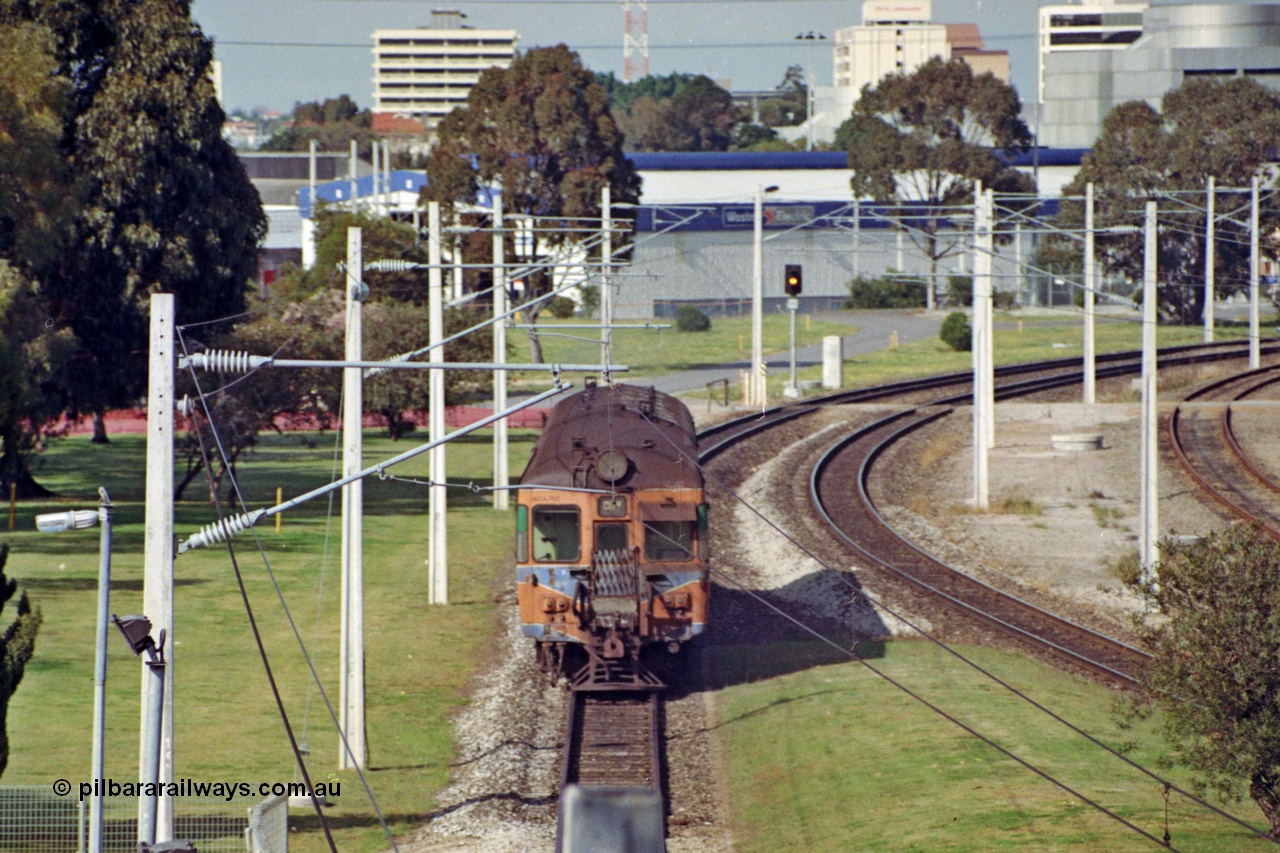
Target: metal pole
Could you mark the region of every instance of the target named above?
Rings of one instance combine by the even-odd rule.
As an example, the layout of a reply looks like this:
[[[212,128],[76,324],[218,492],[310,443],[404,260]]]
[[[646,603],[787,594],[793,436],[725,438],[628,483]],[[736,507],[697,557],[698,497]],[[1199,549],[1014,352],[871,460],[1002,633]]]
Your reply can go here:
[[[492,300],[494,321],[492,325],[494,361],[498,364],[506,364],[506,323],[507,301],[503,215],[503,200],[500,194],[493,196],[493,221],[495,230],[492,242],[494,262]],[[504,418],[494,424],[494,487],[493,504],[494,509],[506,511],[509,507],[508,493],[505,489],[509,484],[508,421]],[[499,370],[493,375],[494,411],[504,411],[507,405],[507,375],[505,370]]]
[[[1095,194],[1093,181],[1086,184],[1084,270],[1084,292],[1083,296],[1084,316],[1083,361],[1083,402],[1090,405],[1096,403],[1095,318],[1096,265],[1095,252]]]
[[[342,487],[342,545],[340,705],[343,740],[339,745],[339,769],[364,768],[366,759],[364,712],[363,576],[363,480],[355,480]],[[348,231],[345,299],[346,315],[345,357],[350,360],[362,359],[362,313],[363,291],[362,228],[350,227]],[[361,470],[363,461],[362,432],[363,397],[361,368],[345,368],[343,372],[343,476],[349,477]]]
[[[1260,369],[1260,289],[1259,285],[1260,267],[1260,229],[1259,225],[1260,207],[1260,180],[1256,174],[1251,181],[1250,294],[1249,361],[1250,369]]]
[[[763,186],[758,184],[754,198],[753,233],[752,323],[752,350],[751,373],[748,383],[751,392],[748,398],[749,405],[764,405],[765,370],[762,339],[763,293]]]
[[[611,187],[606,184],[601,191],[602,237],[601,260],[602,264],[601,295],[600,305],[602,326],[601,331],[601,362],[607,366],[611,363],[611,328],[613,313],[612,285],[611,280],[612,235],[611,200]]]
[[[174,324],[175,303],[173,294],[154,294],[151,298],[149,361],[144,550],[145,554],[143,607],[157,628],[170,638],[174,637],[173,595],[173,560],[174,554],[173,499],[174,421],[173,398],[176,345]],[[142,718],[140,726],[140,755],[153,748],[152,739],[158,737],[159,782],[169,783],[173,778],[174,753],[172,679],[165,679],[162,671],[157,678],[145,664],[142,670]],[[172,839],[172,798],[164,795],[157,806],[159,841]],[[155,703],[160,703],[161,728],[153,733],[151,712]],[[149,772],[145,762],[140,767],[140,772]]]
[[[989,506],[989,478],[986,418],[986,375],[984,355],[987,347],[987,337],[985,299],[990,280],[988,273],[990,258],[985,251],[987,241],[986,237],[990,224],[987,218],[986,196],[979,185],[976,189],[974,211],[975,246],[974,273],[972,289],[972,325],[971,360],[974,373],[972,414],[973,422],[973,502],[976,510],[986,510]]]
[[[1207,180],[1207,188],[1205,252],[1205,284],[1203,314],[1204,331],[1203,342],[1210,343],[1214,342],[1215,327],[1215,311],[1216,221],[1216,204],[1215,177],[1211,175]]]
[[[107,677],[107,637],[110,618],[109,607],[113,506],[105,488],[99,488],[100,557],[95,668],[92,773],[93,791],[89,806],[90,820],[89,853],[103,853],[103,816],[105,689]]]
[[[809,56],[808,83],[806,95],[806,123],[808,127],[806,151],[812,151],[814,146],[813,110],[814,104],[814,78],[813,74],[814,56],[814,43],[813,34],[809,33]]]
[[[853,277],[856,279],[860,277],[860,248],[861,244],[860,231],[860,201],[856,198],[853,203],[853,238],[852,269]]]
[[[433,604],[448,604],[447,573],[447,533],[446,460],[444,443],[440,443],[429,452],[429,478],[432,484],[429,488],[430,549],[429,566],[429,602]],[[429,250],[429,343],[433,348],[438,347],[443,339],[443,286],[441,268],[441,229],[440,206],[437,201],[428,204]],[[445,397],[444,370],[432,369],[429,373],[429,424],[431,441],[441,441],[445,435],[444,401]]]
[[[167,640],[165,631],[161,630],[155,656],[144,661],[144,676],[152,686],[146,693],[147,701],[144,711],[143,727],[145,733],[141,758],[140,780],[145,784],[139,797],[138,840],[153,845],[158,841],[166,841],[172,839],[172,825],[166,828],[159,812],[160,803],[169,798],[157,794],[157,784],[164,780],[161,775],[162,751],[162,731],[168,721],[164,711],[164,704],[160,698],[165,692],[167,682],[165,671],[166,664],[163,647]]]
[[[792,297],[787,300],[787,307],[789,312],[790,328],[790,377],[789,382],[784,392],[785,396],[793,398],[800,396],[797,380],[796,353],[796,316],[800,299]]]
[[[985,424],[986,430],[985,439],[988,450],[994,447],[994,359],[993,355],[994,255],[995,250],[994,237],[995,225],[994,190],[986,189],[984,198],[986,227],[983,253],[986,258],[984,270],[986,281],[984,288],[984,323],[986,335],[983,353]]]
[[[349,173],[350,208],[353,213],[357,212],[358,179],[357,174],[358,162],[357,141],[353,138],[350,142]]]
[[[1145,216],[1143,311],[1142,408],[1141,496],[1140,501],[1142,516],[1140,542],[1143,583],[1156,582],[1155,570],[1159,559],[1158,542],[1157,369],[1156,356],[1157,292],[1157,202],[1147,202]]]

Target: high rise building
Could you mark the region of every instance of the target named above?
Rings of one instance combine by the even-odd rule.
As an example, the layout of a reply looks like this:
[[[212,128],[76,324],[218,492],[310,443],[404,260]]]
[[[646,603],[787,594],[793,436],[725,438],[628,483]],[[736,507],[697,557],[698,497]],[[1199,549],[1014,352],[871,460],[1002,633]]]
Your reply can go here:
[[[1090,3],[1050,6],[1040,9],[1039,34],[1038,116],[1033,116],[1041,145],[1065,148],[1091,147],[1105,117],[1116,106],[1129,100],[1145,100],[1157,108],[1163,95],[1193,76],[1250,77],[1269,87],[1280,90],[1280,3],[1160,5],[1098,1]]]
[[[405,30],[378,30],[373,33],[373,108],[374,113],[417,120],[431,132],[453,108],[463,104],[483,71],[493,67],[508,68],[514,59],[518,36],[515,30],[486,30],[470,28],[462,23],[466,16],[457,11],[432,11],[432,26]]]
[[[833,39],[833,86],[816,88],[815,133],[820,138],[831,139],[839,125],[848,117],[864,86],[875,86],[885,76],[896,73],[909,74],[933,57],[964,59],[978,75],[988,71],[1007,83],[1009,79],[1008,52],[986,50],[976,24],[952,24],[932,23],[932,0],[863,0],[861,25],[836,30]]]

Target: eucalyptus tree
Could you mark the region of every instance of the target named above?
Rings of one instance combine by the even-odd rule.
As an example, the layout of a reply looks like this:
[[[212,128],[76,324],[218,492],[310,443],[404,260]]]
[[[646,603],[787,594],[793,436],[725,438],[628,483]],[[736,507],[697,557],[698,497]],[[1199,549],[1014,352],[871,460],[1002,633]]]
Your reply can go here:
[[[1099,136],[1072,183],[1063,190],[1065,195],[1082,196],[1089,181],[1095,184],[1095,225],[1099,228],[1140,225],[1145,200],[1159,200],[1160,222],[1158,241],[1161,310],[1181,323],[1199,323],[1203,313],[1208,178],[1213,177],[1221,191],[1215,195],[1216,215],[1228,217],[1217,223],[1214,260],[1216,290],[1224,297],[1247,286],[1249,278],[1249,233],[1242,223],[1248,221],[1249,185],[1256,174],[1265,186],[1273,186],[1276,139],[1280,137],[1280,95],[1247,78],[1214,79],[1195,76],[1164,96],[1159,110],[1142,100],[1120,104],[1105,117]],[[1105,269],[1135,282],[1142,281],[1143,235],[1112,232],[1098,238],[1099,260]],[[1275,236],[1280,217],[1274,204],[1263,206],[1262,238],[1273,253],[1278,248]],[[1083,226],[1083,205],[1079,201],[1063,203],[1062,220],[1066,228]]]
[[[25,272],[41,282],[51,321],[73,332],[79,347],[62,383],[67,414],[100,416],[107,408],[134,402],[143,388],[147,302],[151,292],[175,293],[180,323],[205,322],[243,311],[245,285],[256,271],[257,248],[267,228],[260,200],[232,148],[220,137],[224,114],[216,99],[210,73],[213,46],[191,19],[187,0],[9,0],[0,5],[0,26],[39,25],[49,32],[55,76],[65,88],[58,149],[68,176],[66,191],[77,199],[70,212],[44,208],[58,215],[66,238],[56,256],[28,261]]]
[[[959,59],[945,60],[933,57],[913,72],[890,74],[875,85],[864,88],[851,116],[837,131],[836,147],[847,150],[854,196],[904,206],[911,221],[907,234],[931,266],[927,305],[932,306],[940,261],[962,250],[939,235],[959,206],[972,204],[975,181],[1000,193],[1035,193],[1033,180],[1009,166],[1007,156],[1027,150],[1033,138],[1019,115],[1021,106],[1015,89],[988,73],[975,76],[969,65]]]
[[[582,241],[584,224],[600,217],[601,190],[609,185],[614,203],[635,203],[639,196],[640,179],[623,152],[623,136],[610,112],[607,95],[575,52],[562,45],[535,49],[517,56],[510,67],[485,71],[463,105],[444,118],[437,132],[439,142],[427,161],[428,184],[423,191],[424,198],[454,205],[474,203],[482,186],[501,186],[504,214],[530,217],[538,230],[539,257],[522,260],[543,261],[546,251],[552,252]],[[528,314],[533,322],[546,304],[552,276],[544,269],[525,278],[525,296],[534,298]],[[539,362],[542,352],[536,334],[530,334],[532,357]]]

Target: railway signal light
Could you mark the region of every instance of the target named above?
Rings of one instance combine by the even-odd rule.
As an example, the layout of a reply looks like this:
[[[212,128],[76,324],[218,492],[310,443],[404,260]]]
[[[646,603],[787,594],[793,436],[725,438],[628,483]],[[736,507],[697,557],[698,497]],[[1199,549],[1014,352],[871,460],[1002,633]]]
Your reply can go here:
[[[799,264],[785,264],[784,287],[786,295],[792,297],[796,297],[801,294],[802,286],[802,266]]]

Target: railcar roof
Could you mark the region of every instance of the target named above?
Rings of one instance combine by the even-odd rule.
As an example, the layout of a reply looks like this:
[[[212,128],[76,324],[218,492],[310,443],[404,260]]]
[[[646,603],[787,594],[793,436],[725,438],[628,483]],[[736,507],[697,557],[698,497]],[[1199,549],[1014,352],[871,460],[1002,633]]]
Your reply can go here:
[[[623,490],[658,488],[702,488],[702,475],[692,461],[698,457],[696,432],[691,414],[678,399],[649,387],[629,385],[592,386],[559,402],[553,408],[520,481],[522,485],[534,484],[551,488],[588,488],[609,489],[611,485]],[[611,483],[601,478],[594,462],[610,450],[626,455],[628,463],[626,475]]]

